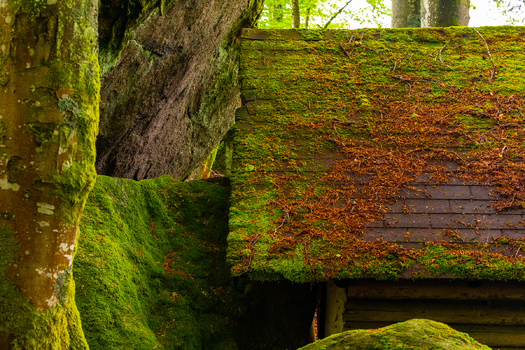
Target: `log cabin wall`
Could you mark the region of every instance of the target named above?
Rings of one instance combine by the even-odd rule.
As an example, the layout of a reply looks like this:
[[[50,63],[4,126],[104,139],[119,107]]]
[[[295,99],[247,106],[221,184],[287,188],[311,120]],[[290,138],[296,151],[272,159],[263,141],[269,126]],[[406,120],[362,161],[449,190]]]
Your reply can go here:
[[[415,318],[429,319],[447,324],[456,330],[467,333],[476,340],[494,349],[507,350],[525,349],[525,283],[517,282],[504,282],[453,280],[434,280],[370,281],[362,281],[327,283],[327,299],[326,336],[343,331],[357,329],[374,329]],[[343,300],[345,307],[340,307]]]

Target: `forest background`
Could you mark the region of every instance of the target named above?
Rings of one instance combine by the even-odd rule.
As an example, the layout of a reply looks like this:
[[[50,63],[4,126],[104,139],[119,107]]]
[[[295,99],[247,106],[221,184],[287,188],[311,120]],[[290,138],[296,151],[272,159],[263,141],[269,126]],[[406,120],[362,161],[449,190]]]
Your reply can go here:
[[[392,0],[299,0],[300,22],[300,27],[312,29],[322,28],[330,21],[329,28],[346,29],[354,29],[370,27],[391,28],[391,16]],[[519,0],[472,0],[470,4],[470,16],[469,27],[508,25],[525,25],[525,9],[524,2]],[[290,28],[292,19],[291,1],[285,0],[266,0],[262,16],[259,22],[259,28]]]

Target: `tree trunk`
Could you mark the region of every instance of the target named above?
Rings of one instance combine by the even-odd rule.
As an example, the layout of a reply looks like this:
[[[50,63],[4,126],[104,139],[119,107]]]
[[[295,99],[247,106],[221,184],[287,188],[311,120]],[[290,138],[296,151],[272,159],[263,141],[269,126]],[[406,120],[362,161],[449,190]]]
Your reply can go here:
[[[291,0],[292,20],[292,28],[299,29],[300,27],[300,17],[299,4],[299,0]]]
[[[420,22],[421,18],[420,11],[420,0],[392,0],[392,28],[398,28],[419,27],[421,26]]]
[[[308,29],[309,27],[310,11],[312,10],[309,8],[306,9],[305,24],[305,29]]]
[[[74,301],[74,285],[71,274],[74,249],[76,245],[79,219],[87,196],[95,181],[95,140],[97,132],[99,95],[99,73],[97,53],[97,22],[98,0],[82,0],[12,1],[0,0],[0,120],[0,245],[3,249],[0,268],[0,348],[47,349],[87,348]]]
[[[468,26],[469,16],[469,0],[422,0],[421,9],[421,27],[435,27],[460,26]]]

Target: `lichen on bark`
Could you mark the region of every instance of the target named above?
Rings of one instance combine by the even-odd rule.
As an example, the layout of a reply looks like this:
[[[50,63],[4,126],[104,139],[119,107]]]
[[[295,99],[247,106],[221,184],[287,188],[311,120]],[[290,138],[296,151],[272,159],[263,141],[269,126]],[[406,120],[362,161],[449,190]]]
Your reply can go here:
[[[87,348],[74,302],[74,285],[71,269],[77,239],[78,221],[87,196],[93,185],[96,174],[94,168],[95,151],[94,144],[98,128],[99,74],[97,54],[97,20],[98,2],[93,0],[31,1],[0,0],[0,71],[0,122],[0,228],[3,237],[13,243],[1,266],[0,274],[2,288],[0,296],[0,348],[9,347],[16,349],[46,349]]]

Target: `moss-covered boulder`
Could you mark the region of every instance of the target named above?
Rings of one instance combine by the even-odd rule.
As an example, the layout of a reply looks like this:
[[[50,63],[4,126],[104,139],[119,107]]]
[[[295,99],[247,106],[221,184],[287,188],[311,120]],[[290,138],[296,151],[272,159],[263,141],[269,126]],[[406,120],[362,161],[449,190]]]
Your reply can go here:
[[[386,350],[409,349],[426,349],[430,350],[447,349],[453,350],[458,349],[479,349],[490,350],[490,348],[475,341],[467,334],[459,332],[442,323],[423,319],[414,319],[399,323],[379,329],[361,330],[353,330],[333,335],[301,348],[301,350],[337,350],[341,349],[364,350]]]
[[[234,327],[236,311],[231,309],[233,298],[237,297],[224,258],[224,247],[226,243],[228,200],[228,188],[205,181],[181,183],[168,176],[138,182],[99,176],[95,187],[88,200],[81,223],[80,247],[74,261],[74,274],[77,288],[76,300],[82,319],[82,324],[90,349],[226,349],[235,348],[231,331]]]

